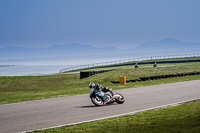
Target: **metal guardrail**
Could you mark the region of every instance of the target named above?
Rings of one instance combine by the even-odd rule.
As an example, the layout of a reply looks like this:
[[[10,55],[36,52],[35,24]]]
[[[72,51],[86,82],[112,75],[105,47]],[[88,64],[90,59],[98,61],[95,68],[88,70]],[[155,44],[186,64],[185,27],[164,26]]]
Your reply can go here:
[[[22,75],[25,76],[40,76],[44,74],[39,73],[32,73],[34,74]]]
[[[138,58],[126,59],[113,61],[105,62],[98,63],[88,64],[76,66],[63,69],[60,70],[60,73],[69,71],[73,71],[76,70],[89,68],[94,67],[109,65],[119,64],[121,63],[136,62],[147,60],[162,59],[178,58],[194,57],[200,57],[200,56],[199,52],[198,54],[189,54],[173,55],[169,55],[159,56],[143,57]]]

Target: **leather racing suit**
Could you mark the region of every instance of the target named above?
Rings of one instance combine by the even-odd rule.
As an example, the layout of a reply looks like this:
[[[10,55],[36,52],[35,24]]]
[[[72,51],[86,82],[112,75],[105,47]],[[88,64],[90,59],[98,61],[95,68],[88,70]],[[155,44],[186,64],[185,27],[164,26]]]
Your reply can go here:
[[[105,104],[112,101],[111,100],[111,99],[105,95],[103,94],[109,91],[112,92],[112,90],[107,87],[103,87],[99,84],[96,84],[94,88],[95,94],[102,98],[104,103]]]

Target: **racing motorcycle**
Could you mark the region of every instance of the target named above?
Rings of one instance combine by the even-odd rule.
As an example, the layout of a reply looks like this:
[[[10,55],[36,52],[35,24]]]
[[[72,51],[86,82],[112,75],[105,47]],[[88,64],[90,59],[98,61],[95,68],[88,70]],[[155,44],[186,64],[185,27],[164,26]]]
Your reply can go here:
[[[90,97],[93,104],[97,106],[101,106],[107,104],[113,103],[115,102],[119,104],[123,104],[125,100],[123,96],[122,95],[118,93],[114,93],[113,91],[104,92],[100,92],[98,93],[103,93],[104,97],[103,98],[101,97],[96,93],[95,94],[95,90],[93,88],[90,93]],[[104,101],[106,102],[103,102]]]

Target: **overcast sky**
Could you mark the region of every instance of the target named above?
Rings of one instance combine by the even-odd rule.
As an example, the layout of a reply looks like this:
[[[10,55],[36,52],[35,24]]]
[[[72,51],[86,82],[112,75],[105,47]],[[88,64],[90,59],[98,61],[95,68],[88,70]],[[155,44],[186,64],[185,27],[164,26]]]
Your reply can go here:
[[[174,38],[182,41],[195,42],[200,42],[200,0],[0,0],[0,48],[8,46],[39,47],[47,47],[56,44],[61,45],[65,44],[78,43],[86,45],[92,45],[97,47],[112,46],[120,48],[128,48],[137,46],[147,41],[157,41],[166,38]]]

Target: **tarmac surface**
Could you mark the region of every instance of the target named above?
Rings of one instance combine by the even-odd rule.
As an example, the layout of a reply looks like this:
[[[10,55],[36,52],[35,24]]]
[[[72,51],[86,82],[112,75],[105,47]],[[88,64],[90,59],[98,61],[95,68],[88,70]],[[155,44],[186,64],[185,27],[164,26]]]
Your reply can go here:
[[[91,101],[89,97],[89,88],[88,90],[88,94],[73,96],[43,100],[9,104],[4,105],[0,105],[0,133],[13,133],[26,131],[30,131],[39,129],[50,128],[63,125],[68,125],[81,122],[88,121],[116,116],[126,114],[130,114],[131,112],[135,112],[164,105],[186,101],[189,101],[195,99],[200,99],[200,80],[193,80],[195,81],[190,81],[174,83],[159,85],[145,87],[126,89],[122,90],[114,91],[122,94],[125,98],[125,104],[118,104],[116,103],[104,106],[98,107],[94,106]]]

